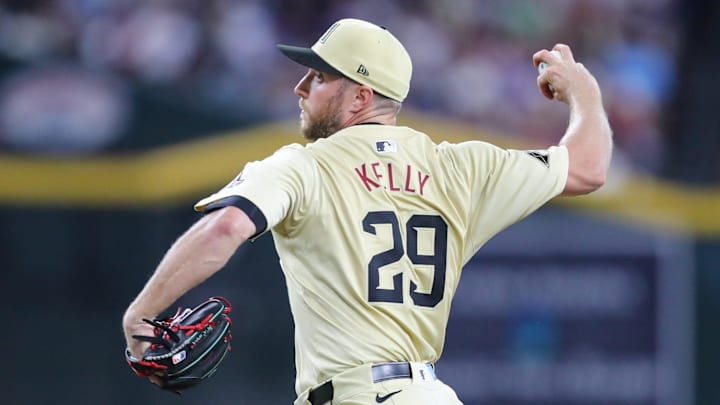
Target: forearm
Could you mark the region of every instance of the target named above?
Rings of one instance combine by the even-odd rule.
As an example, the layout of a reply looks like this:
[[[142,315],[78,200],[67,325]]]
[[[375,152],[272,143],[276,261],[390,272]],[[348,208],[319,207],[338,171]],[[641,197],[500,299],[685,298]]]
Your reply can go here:
[[[570,160],[570,164],[567,183],[564,194],[569,195],[585,194],[594,191],[604,184],[610,163],[612,151],[612,133],[607,116],[602,105],[599,89],[589,89],[586,93],[575,96],[569,100],[570,112],[570,119],[567,131],[559,143],[567,147]]]
[[[174,243],[158,266],[151,278],[127,310],[124,321],[126,324],[136,322],[141,318],[153,318],[163,311],[189,290],[201,283],[223,267],[241,243],[251,235],[251,230],[239,229],[233,225],[234,218],[227,218],[233,212],[216,212],[201,219]]]

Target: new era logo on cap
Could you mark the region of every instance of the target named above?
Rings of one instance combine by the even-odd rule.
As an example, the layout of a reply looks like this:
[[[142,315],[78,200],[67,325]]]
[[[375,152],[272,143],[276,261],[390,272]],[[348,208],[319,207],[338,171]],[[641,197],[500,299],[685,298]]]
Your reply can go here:
[[[364,76],[369,76],[369,72],[364,65],[361,64],[358,68],[356,72]]]

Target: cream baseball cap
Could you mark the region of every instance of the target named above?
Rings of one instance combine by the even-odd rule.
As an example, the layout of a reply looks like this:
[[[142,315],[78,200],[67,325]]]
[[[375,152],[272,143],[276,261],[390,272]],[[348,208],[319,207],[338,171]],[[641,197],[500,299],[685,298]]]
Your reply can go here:
[[[412,71],[412,64],[409,54],[399,40],[383,27],[358,19],[341,19],[333,24],[318,40],[312,47],[308,48],[278,44],[280,51],[290,59],[302,65],[323,72],[344,76],[356,82],[371,87],[374,91],[397,101],[403,101],[408,94]]]

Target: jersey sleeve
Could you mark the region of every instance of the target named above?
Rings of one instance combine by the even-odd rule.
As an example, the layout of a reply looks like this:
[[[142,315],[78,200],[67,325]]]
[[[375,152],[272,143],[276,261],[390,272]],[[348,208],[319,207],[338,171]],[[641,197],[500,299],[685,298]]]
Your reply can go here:
[[[305,188],[303,184],[306,180],[304,173],[312,173],[308,166],[312,164],[309,157],[301,145],[291,145],[282,148],[264,160],[247,163],[243,169],[232,181],[219,191],[197,202],[194,207],[196,211],[207,213],[228,206],[235,206],[243,210],[255,224],[257,231],[250,239],[254,239],[284,220],[297,202],[303,200],[302,195]]]
[[[569,167],[568,150],[563,146],[555,146],[545,150],[507,150],[482,142],[469,142],[464,147],[468,149],[462,155],[471,161],[466,165],[472,172],[467,174],[471,186],[471,206],[468,227],[471,252],[475,252],[490,238],[507,227],[525,217],[562,192],[566,184]]]

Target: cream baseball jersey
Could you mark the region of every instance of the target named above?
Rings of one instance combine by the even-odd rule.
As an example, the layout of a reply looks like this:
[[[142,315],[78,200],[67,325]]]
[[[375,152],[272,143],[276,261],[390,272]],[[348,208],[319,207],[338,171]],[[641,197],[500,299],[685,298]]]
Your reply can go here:
[[[195,209],[205,211],[234,204],[244,210],[255,223],[259,234],[271,229],[285,277],[295,326],[297,380],[295,390],[299,393],[346,369],[362,364],[395,361],[435,362],[441,355],[450,308],[463,266],[488,239],[511,224],[528,215],[564,189],[568,171],[567,148],[560,146],[541,151],[508,151],[480,141],[435,144],[427,135],[406,127],[369,124],[352,126],[306,146],[288,145],[262,161],[248,163],[238,177],[220,191],[198,202]]]

